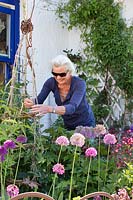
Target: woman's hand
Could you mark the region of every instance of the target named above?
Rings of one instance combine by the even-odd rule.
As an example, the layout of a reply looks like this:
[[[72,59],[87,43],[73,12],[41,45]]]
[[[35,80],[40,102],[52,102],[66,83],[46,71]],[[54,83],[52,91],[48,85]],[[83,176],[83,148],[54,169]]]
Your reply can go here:
[[[24,106],[27,108],[31,108],[34,104],[32,100],[28,98],[27,97],[24,101]]]
[[[35,113],[37,117],[38,116],[41,116],[48,113],[51,113],[53,108],[50,106],[42,104],[35,104],[37,105],[33,105],[30,111],[32,112],[30,113]]]

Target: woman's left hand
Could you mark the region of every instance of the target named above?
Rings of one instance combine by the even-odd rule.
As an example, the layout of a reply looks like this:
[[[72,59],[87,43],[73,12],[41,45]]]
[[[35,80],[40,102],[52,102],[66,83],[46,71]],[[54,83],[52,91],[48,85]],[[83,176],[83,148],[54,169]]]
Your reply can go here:
[[[37,117],[38,116],[41,116],[48,113],[52,112],[52,107],[47,105],[41,104],[35,104],[37,105],[33,105],[30,110],[32,112],[30,113],[35,113]]]

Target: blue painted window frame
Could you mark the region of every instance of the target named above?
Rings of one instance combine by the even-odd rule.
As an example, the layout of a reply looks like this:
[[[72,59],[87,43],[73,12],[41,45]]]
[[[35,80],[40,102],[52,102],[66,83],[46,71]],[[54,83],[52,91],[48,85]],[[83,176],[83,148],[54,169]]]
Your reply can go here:
[[[6,56],[4,56],[0,55],[0,62],[5,62],[6,64],[6,78],[5,76],[6,81],[10,79],[11,77],[11,65],[13,65],[15,55],[19,42],[19,31],[20,15],[20,0],[1,0],[2,3],[10,4],[15,6],[15,10],[2,6],[0,6],[0,12],[2,12],[11,16],[10,25],[11,29],[10,30],[10,57]]]

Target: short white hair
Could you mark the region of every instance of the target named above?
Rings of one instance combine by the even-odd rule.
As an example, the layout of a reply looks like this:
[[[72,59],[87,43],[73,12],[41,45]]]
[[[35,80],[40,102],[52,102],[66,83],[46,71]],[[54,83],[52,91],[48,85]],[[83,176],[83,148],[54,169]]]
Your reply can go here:
[[[63,65],[67,66],[66,67],[66,71],[67,69],[70,73],[71,74],[73,75],[76,74],[75,67],[74,65],[68,57],[64,55],[60,55],[56,56],[53,60],[52,58],[51,64],[52,62],[52,69],[54,66],[59,67]]]

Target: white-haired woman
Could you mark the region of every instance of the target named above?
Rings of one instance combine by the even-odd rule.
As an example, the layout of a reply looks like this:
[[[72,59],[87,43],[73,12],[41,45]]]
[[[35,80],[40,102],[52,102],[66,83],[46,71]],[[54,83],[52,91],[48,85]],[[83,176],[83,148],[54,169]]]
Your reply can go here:
[[[86,86],[85,81],[80,78],[79,77],[74,75],[75,73],[75,69],[73,64],[70,60],[69,58],[64,55],[59,55],[52,60],[52,72],[53,77],[49,78],[44,84],[39,95],[37,97],[37,103],[39,104],[34,104],[32,100],[27,98],[24,100],[24,104],[26,108],[30,108],[32,113],[34,113],[41,116],[42,115],[49,113],[55,113],[62,116],[64,123],[65,128],[69,130],[73,130],[78,126],[82,125],[83,126],[95,126],[95,120],[93,112],[90,105],[88,103],[86,99]],[[57,106],[55,107],[48,105],[44,105],[43,102],[44,102],[51,91],[53,92],[55,100]]]

